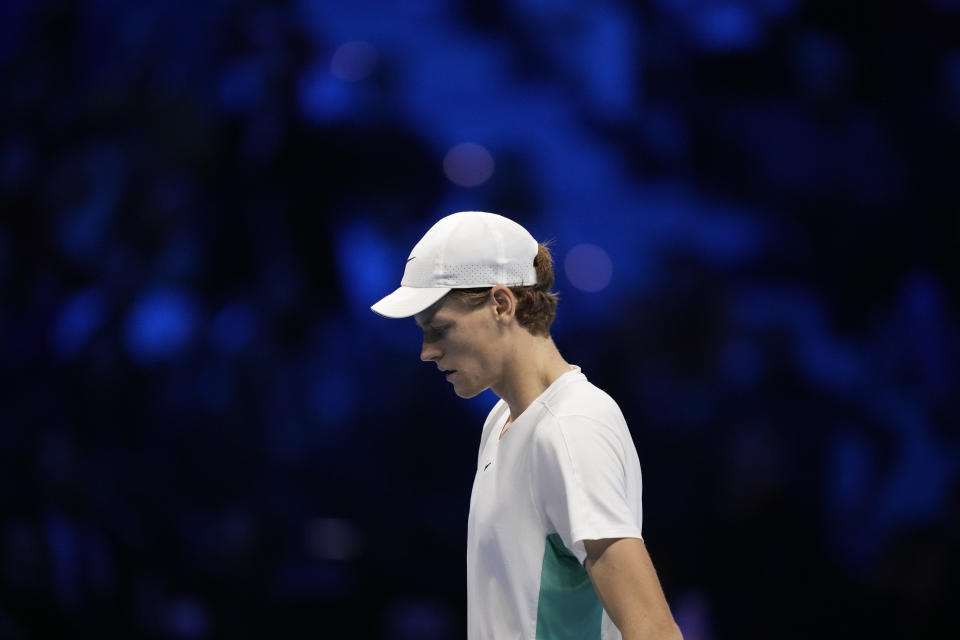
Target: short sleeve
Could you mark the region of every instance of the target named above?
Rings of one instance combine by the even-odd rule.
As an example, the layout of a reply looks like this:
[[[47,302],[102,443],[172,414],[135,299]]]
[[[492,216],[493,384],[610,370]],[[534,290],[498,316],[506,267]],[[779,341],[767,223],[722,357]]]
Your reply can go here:
[[[628,452],[615,425],[609,425],[590,416],[556,416],[541,422],[534,436],[531,467],[533,475],[531,484],[534,496],[548,527],[558,534],[567,548],[583,563],[586,557],[583,540],[630,537],[641,538],[642,508],[640,504],[640,488],[627,489],[628,477],[639,483],[639,461],[627,460]],[[629,454],[636,455],[631,443]],[[629,473],[633,465],[637,474]]]

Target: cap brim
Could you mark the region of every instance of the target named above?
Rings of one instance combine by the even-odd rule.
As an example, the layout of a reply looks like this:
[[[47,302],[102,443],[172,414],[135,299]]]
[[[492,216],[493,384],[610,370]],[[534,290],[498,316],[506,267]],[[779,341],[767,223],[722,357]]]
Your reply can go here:
[[[371,306],[371,310],[380,315],[389,318],[403,318],[412,316],[425,310],[442,298],[452,288],[421,288],[402,286]]]

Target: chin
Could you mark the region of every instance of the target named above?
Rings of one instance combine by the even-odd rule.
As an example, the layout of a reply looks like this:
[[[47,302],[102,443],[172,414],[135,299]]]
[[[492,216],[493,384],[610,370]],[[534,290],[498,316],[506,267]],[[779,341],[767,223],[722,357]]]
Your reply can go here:
[[[464,399],[469,399],[475,397],[484,391],[487,388],[460,388],[454,385],[454,390],[456,395]]]

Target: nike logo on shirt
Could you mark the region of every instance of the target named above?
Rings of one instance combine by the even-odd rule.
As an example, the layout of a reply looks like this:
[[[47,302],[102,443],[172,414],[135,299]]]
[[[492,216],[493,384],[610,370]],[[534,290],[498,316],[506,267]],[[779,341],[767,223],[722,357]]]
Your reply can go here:
[[[492,461],[486,464],[483,470],[485,471],[492,463]]]

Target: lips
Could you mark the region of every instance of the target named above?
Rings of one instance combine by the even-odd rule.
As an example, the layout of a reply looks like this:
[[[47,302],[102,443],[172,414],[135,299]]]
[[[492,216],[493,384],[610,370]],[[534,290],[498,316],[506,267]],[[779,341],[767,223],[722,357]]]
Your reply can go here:
[[[448,370],[444,372],[446,378],[448,378],[456,372],[456,370]]]

